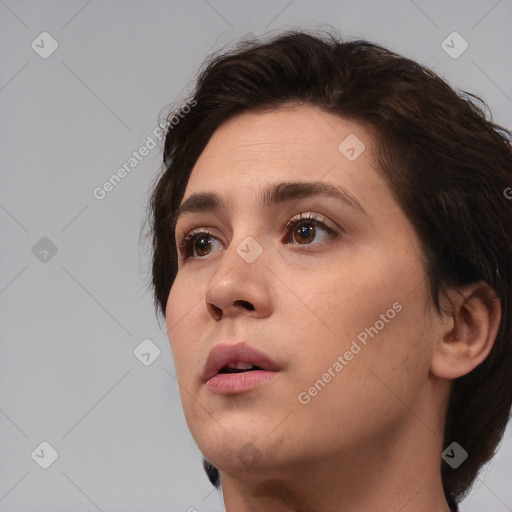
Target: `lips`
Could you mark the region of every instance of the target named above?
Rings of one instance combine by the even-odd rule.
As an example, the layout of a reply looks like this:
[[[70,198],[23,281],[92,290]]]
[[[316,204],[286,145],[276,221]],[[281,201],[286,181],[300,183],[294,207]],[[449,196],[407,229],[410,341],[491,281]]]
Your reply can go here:
[[[201,376],[204,383],[219,373],[226,373],[243,372],[248,373],[255,370],[279,371],[278,365],[268,356],[242,342],[234,344],[222,343],[215,346],[211,351],[209,355],[204,369]],[[251,362],[253,367],[248,367]]]

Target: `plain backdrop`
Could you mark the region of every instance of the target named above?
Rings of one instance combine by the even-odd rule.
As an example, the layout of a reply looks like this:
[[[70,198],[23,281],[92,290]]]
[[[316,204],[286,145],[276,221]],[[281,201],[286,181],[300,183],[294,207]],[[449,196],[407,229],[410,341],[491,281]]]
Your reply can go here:
[[[128,159],[146,142],[170,104],[180,104],[191,90],[196,73],[208,53],[252,35],[292,28],[325,28],[330,24],[348,38],[367,38],[431,67],[455,87],[481,95],[488,103],[496,122],[512,128],[512,4],[511,0],[450,1],[393,0],[321,1],[281,0],[263,1],[199,0],[184,1],[100,0],[47,1],[0,0],[0,173],[1,264],[0,269],[0,512],[172,511],[218,512],[224,510],[220,492],[212,489],[201,467],[201,456],[188,431],[182,414],[167,335],[155,319],[149,285],[148,246],[139,240],[151,183],[160,169],[161,145],[153,148],[136,164]],[[470,497],[461,504],[463,512],[512,511],[511,467],[512,445],[510,428],[497,456],[481,474]],[[97,189],[124,165],[131,170],[99,200]]]

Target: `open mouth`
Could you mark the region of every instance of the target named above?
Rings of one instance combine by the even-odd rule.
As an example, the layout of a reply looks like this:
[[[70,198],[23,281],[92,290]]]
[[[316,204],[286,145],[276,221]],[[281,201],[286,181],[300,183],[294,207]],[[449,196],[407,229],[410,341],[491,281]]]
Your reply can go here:
[[[210,391],[220,394],[234,394],[249,391],[275,378],[281,370],[280,366],[265,354],[243,342],[229,344],[221,343],[214,346],[210,352],[201,375],[202,382],[207,385]]]
[[[232,363],[225,365],[213,376],[206,383],[210,391],[223,395],[232,395],[247,392],[275,378],[278,373],[277,371],[267,370],[259,366],[252,363],[237,361],[236,363]]]
[[[226,374],[237,373],[248,372],[256,370],[262,370],[262,368],[258,366],[251,363],[238,362],[234,365],[226,365],[219,370],[218,374]]]

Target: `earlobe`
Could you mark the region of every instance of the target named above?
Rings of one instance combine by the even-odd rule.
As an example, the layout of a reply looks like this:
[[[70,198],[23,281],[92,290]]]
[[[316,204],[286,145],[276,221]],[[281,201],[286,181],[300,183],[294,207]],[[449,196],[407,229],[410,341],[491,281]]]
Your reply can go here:
[[[441,319],[442,326],[438,339],[434,340],[435,344],[431,368],[431,373],[441,378],[452,379],[460,377],[467,374],[484,361],[489,354],[494,344],[499,328],[501,317],[501,304],[493,289],[486,282],[480,281],[467,286],[452,289],[447,292],[450,304],[451,314]]]

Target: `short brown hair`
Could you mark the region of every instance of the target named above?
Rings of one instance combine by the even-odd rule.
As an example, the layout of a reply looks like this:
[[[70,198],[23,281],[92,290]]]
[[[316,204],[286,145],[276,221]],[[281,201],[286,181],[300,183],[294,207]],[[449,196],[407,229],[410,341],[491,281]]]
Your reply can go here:
[[[235,49],[210,57],[199,76],[193,98],[198,104],[167,130],[163,159],[164,171],[154,189],[150,205],[153,250],[152,279],[156,307],[164,316],[169,293],[177,273],[177,257],[173,220],[195,163],[216,129],[234,114],[265,107],[272,108],[292,101],[312,105],[362,124],[375,136],[378,170],[391,187],[398,203],[414,226],[422,242],[424,270],[432,300],[441,315],[439,296],[449,285],[463,285],[483,280],[496,292],[502,306],[502,318],[494,346],[486,360],[468,374],[453,381],[445,422],[444,447],[456,440],[469,454],[468,459],[455,470],[440,461],[445,494],[459,501],[467,494],[482,465],[492,458],[509,420],[512,397],[512,314],[510,310],[512,246],[512,202],[504,193],[512,184],[512,155],[510,132],[487,119],[485,102],[472,94],[455,91],[436,74],[415,62],[365,40],[343,41],[336,35],[317,35],[294,30],[266,42],[255,41],[240,43]],[[218,486],[218,471],[205,459],[204,466],[212,483]]]

